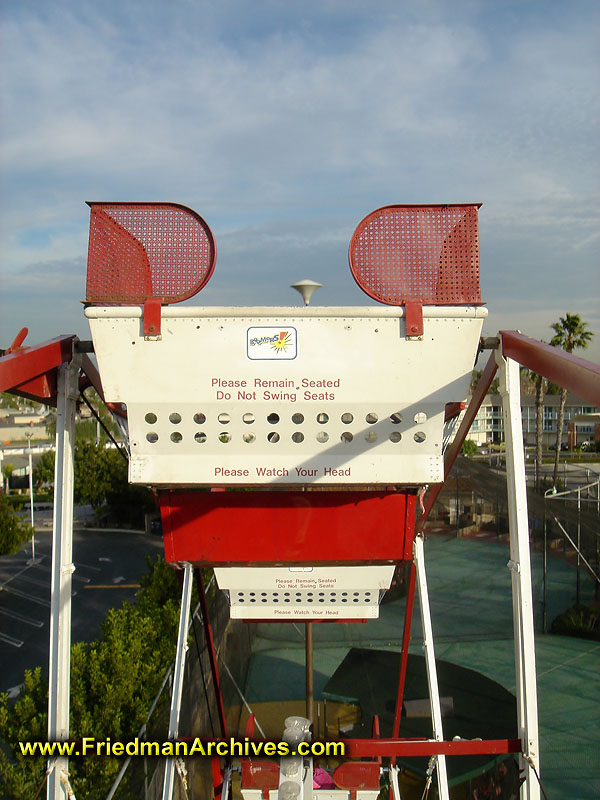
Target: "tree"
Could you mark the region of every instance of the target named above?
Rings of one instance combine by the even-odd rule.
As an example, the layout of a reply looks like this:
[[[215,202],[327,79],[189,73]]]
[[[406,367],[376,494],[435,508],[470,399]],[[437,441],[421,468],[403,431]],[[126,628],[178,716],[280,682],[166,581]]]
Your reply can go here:
[[[36,490],[47,486],[53,486],[54,480],[55,458],[55,450],[46,450],[38,460],[33,470],[33,482]]]
[[[6,555],[18,552],[22,545],[31,538],[33,531],[30,525],[18,516],[10,506],[4,493],[0,491],[0,555]]]
[[[542,479],[543,447],[543,406],[544,396],[548,383],[547,379],[536,373],[530,371],[530,377],[535,387],[536,424],[535,435],[536,446],[535,469],[535,484],[537,490],[541,487]]]
[[[478,450],[476,442],[470,439],[466,439],[463,444],[461,448],[461,454],[465,456],[470,457],[477,454]]]
[[[5,484],[5,491],[9,491],[9,486],[10,478],[15,468],[13,464],[8,462],[2,466],[2,476],[4,480]],[[2,488],[0,485],[0,489]]]
[[[74,453],[74,471],[75,475],[74,498],[76,503],[89,503],[99,518],[107,510],[121,522],[139,527],[143,525],[145,511],[155,510],[151,494],[145,487],[128,485],[127,462],[116,449],[104,447],[93,442],[76,441]],[[34,482],[36,486],[52,485],[54,481],[54,451],[46,451],[39,460],[34,471]]]
[[[142,526],[145,512],[154,510],[154,504],[151,493],[145,487],[130,485],[128,481],[128,463],[117,450],[88,442],[78,442],[75,447],[75,501],[79,503],[89,503],[93,507],[95,514],[99,517],[106,506],[113,516],[125,524]]]
[[[552,324],[551,328],[556,332],[550,343],[553,347],[559,347],[569,353],[578,348],[586,348],[594,334],[586,329],[588,324],[582,321],[578,314],[566,313],[565,317],[560,317],[558,322]],[[556,486],[564,420],[564,412],[567,395],[566,388],[561,388],[561,393],[557,425],[557,434],[553,476],[553,485]]]
[[[100,740],[110,736],[112,741],[133,739],[146,719],[147,714],[175,652],[179,614],[180,591],[175,571],[160,558],[153,562],[148,558],[150,572],[141,578],[141,588],[136,605],[125,602],[121,608],[110,610],[103,624],[101,637],[95,641],[75,643],[71,650],[71,681],[70,738],[76,740],[89,736]],[[6,694],[0,695],[0,737],[7,747],[0,748],[0,783],[6,800],[19,800],[26,797],[33,798],[43,782],[47,763],[44,757],[21,756],[18,741],[46,740],[48,688],[39,668],[27,672],[18,700],[11,708]],[[71,759],[69,763],[70,780],[76,795],[93,800],[104,800],[122,764],[122,759],[104,756]],[[141,793],[125,783],[119,788],[119,797],[138,798]]]

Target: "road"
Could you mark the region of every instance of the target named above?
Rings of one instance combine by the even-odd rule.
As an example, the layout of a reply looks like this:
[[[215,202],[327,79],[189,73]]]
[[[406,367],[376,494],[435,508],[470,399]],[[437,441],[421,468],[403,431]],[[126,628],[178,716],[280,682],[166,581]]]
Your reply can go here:
[[[13,556],[0,557],[0,691],[10,691],[14,696],[26,670],[40,665],[47,676],[48,670],[51,562],[51,530],[37,529],[36,534],[36,563],[31,565],[31,544]],[[146,558],[164,554],[162,538],[130,532],[97,532],[81,529],[74,532],[73,562],[75,566],[72,589],[72,641],[89,641],[99,636],[101,624],[109,608],[120,606],[125,600],[134,601],[138,587],[140,576],[147,569]]]

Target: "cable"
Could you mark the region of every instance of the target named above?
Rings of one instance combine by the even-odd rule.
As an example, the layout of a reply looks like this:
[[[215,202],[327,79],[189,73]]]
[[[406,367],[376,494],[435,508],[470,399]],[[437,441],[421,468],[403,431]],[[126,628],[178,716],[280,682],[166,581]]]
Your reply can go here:
[[[545,799],[545,800],[549,800],[545,792],[543,787],[533,759],[529,756],[523,755],[524,760],[528,762],[532,768],[537,779],[542,793]]]
[[[38,796],[39,796],[42,789],[45,785],[46,783],[51,770],[54,767],[49,767],[46,771],[44,778],[37,791],[33,799],[33,800],[37,800]]]
[[[115,446],[120,455],[128,462],[128,458],[122,447],[117,442],[99,415],[88,400],[83,391],[81,391],[80,396],[95,418]]]
[[[429,760],[427,769],[426,774],[427,778],[423,793],[420,800],[425,800],[428,796],[430,787],[432,783],[433,771],[437,762],[436,757],[432,756]]]
[[[208,693],[205,676],[196,628],[195,621],[195,616],[192,616],[192,625],[197,653],[201,674],[205,697],[209,717],[212,736],[215,737],[215,730]]]

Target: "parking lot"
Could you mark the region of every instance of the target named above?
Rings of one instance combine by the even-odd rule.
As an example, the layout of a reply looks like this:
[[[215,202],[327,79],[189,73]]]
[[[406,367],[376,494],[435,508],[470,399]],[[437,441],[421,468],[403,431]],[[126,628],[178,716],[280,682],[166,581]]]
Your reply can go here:
[[[35,561],[31,562],[31,542],[16,555],[0,557],[0,690],[16,695],[25,670],[41,666],[45,675],[48,670],[52,531],[38,528],[36,532]],[[99,636],[101,623],[110,607],[119,607],[125,600],[134,601],[140,577],[147,569],[146,556],[163,555],[162,538],[131,532],[105,532],[80,529],[74,532],[73,561],[75,568],[72,578],[72,641],[89,641]]]

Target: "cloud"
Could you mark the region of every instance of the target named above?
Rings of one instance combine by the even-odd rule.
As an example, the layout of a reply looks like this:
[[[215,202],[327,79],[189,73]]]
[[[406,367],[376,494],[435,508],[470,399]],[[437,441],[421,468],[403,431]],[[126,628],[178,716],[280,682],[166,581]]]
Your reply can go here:
[[[4,297],[11,297],[10,315],[31,308],[40,281],[55,281],[76,304],[74,285],[84,286],[87,227],[86,199],[172,200],[189,205],[205,217],[217,237],[220,261],[201,302],[295,302],[288,284],[307,276],[324,283],[314,302],[364,303],[348,272],[346,251],[354,225],[373,208],[393,202],[485,201],[481,213],[482,280],[486,297],[502,319],[525,297],[530,306],[556,315],[557,297],[575,311],[593,295],[597,279],[597,100],[595,22],[598,13],[593,3],[490,4],[485,2],[400,4],[386,0],[374,6],[353,1],[294,4],[277,0],[119,4],[110,0],[99,6],[62,0],[46,5],[25,0],[3,7],[3,178],[5,200],[0,211]],[[66,317],[61,299],[61,317],[79,325],[79,306]],[[37,317],[51,328],[54,318],[46,307]]]

